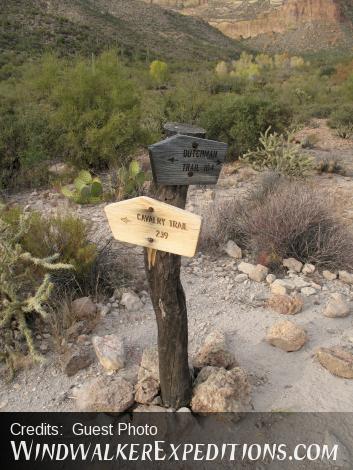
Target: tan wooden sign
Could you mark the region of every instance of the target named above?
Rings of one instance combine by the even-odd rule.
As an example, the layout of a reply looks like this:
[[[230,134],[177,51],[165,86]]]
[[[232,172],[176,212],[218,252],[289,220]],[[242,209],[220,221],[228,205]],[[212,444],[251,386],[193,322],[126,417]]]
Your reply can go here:
[[[153,199],[148,197],[143,196],[111,204],[105,207],[105,210],[113,235],[117,240],[153,249],[190,257],[194,256],[196,249],[201,227],[201,217],[184,210]]]

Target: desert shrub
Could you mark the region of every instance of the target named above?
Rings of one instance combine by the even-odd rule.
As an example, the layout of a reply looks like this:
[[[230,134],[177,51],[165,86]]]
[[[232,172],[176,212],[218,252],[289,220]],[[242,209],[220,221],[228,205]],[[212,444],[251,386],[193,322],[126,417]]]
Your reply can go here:
[[[301,143],[301,146],[306,149],[311,149],[315,148],[315,147],[319,141],[319,139],[317,135],[315,134],[310,134],[306,135]]]
[[[53,273],[52,279],[57,289],[63,289],[69,291],[77,291],[83,294],[90,294],[95,286],[92,277],[92,273],[95,269],[98,254],[97,250],[97,246],[89,241],[89,226],[80,219],[72,215],[45,217],[36,212],[31,212],[27,217],[26,226],[29,228],[18,237],[18,242],[24,251],[31,253],[33,257],[46,259],[56,252],[59,256],[61,261],[74,267],[74,271]],[[4,208],[1,212],[1,218],[5,222],[14,230],[18,230],[23,215],[20,209],[16,208]],[[35,276],[36,272],[33,271],[31,275]]]
[[[184,77],[179,81],[176,84],[175,88],[167,92],[164,97],[163,108],[164,122],[169,121],[183,122],[192,124],[198,122],[202,113],[209,102],[209,95],[207,90],[202,85],[199,78],[192,74],[190,76]]]
[[[340,174],[344,174],[344,169],[339,158],[332,156],[324,156],[317,161],[315,166],[316,170],[320,173],[325,173],[334,174],[332,173]]]
[[[121,167],[117,172],[116,190],[115,191],[119,200],[124,198],[137,196],[141,194],[143,185],[146,180],[146,176],[145,172],[141,168],[139,162],[135,160],[130,162],[129,167]]]
[[[282,131],[289,125],[291,117],[290,111],[280,104],[268,99],[256,96],[247,96],[241,97],[234,95],[224,95],[215,97],[210,103],[202,114],[200,119],[200,123],[208,132],[208,137],[218,140],[225,141],[230,145],[229,154],[231,158],[237,156],[241,155],[247,151],[255,149],[261,134],[271,125],[274,131]]]
[[[132,154],[137,145],[145,140],[145,133],[141,132],[140,122],[141,112],[140,105],[141,99],[137,84],[129,75],[127,68],[119,62],[114,52],[106,52],[93,61],[80,58],[69,61],[50,55],[44,56],[40,61],[23,65],[21,78],[4,84],[0,88],[0,157],[1,183],[4,188],[13,182],[12,178],[19,173],[25,174],[40,168],[40,173],[45,174],[42,169],[49,160],[63,159],[79,168],[103,169],[112,164],[118,165],[125,162],[127,157]]]
[[[252,165],[255,169],[260,171],[267,170],[272,170],[289,176],[300,177],[305,175],[312,167],[312,162],[310,158],[303,154],[300,150],[301,146],[293,142],[291,134],[283,135],[285,134],[270,133],[270,128],[260,135],[260,145],[256,150],[248,152],[241,158],[246,162]]]
[[[342,106],[334,111],[331,115],[329,120],[329,124],[331,128],[336,128],[341,125],[353,125],[353,105],[347,104],[343,106]]]
[[[154,81],[158,86],[164,85],[167,81],[169,72],[168,71],[168,67],[167,63],[164,62],[159,60],[154,60],[150,65],[150,75]]]
[[[344,105],[334,111],[331,115],[328,123],[336,132],[339,137],[344,138],[353,138],[353,105]]]
[[[269,183],[265,190],[259,189],[255,195],[251,192],[241,203],[237,200],[227,202],[218,207],[214,205],[207,219],[207,225],[202,236],[202,247],[213,248],[229,239],[233,239],[241,246],[251,253],[256,261],[275,267],[279,265],[282,259],[286,257],[293,257],[303,262],[308,262],[330,269],[353,269],[353,235],[345,225],[335,217],[333,209],[324,193],[302,182],[295,181],[281,180],[276,176]],[[213,227],[213,238],[208,227]],[[219,241],[214,239],[219,236]]]

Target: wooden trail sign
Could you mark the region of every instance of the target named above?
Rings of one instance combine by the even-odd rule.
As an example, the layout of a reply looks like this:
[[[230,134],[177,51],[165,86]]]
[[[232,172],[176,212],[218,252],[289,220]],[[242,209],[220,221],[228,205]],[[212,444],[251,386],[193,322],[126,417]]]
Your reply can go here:
[[[126,242],[156,250],[167,252],[189,257],[194,256],[196,249],[201,226],[201,217],[184,210],[156,200],[149,197],[143,196],[111,204],[105,207],[105,212],[114,237],[118,240]]]
[[[154,179],[157,184],[166,185],[216,184],[218,180],[221,168],[226,156],[228,145],[224,143],[187,135],[177,134],[153,145],[149,146],[151,165]]]

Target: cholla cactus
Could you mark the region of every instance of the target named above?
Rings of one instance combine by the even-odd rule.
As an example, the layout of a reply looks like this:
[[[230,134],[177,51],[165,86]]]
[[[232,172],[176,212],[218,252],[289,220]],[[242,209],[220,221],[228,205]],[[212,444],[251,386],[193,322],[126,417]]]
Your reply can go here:
[[[74,269],[71,265],[56,262],[58,255],[43,259],[36,258],[22,249],[20,241],[29,226],[28,219],[24,214],[20,218],[19,225],[15,233],[12,227],[1,218],[1,206],[0,208],[0,257],[1,261],[0,268],[0,328],[4,331],[11,328],[12,321],[16,321],[19,329],[27,343],[29,352],[33,360],[40,361],[43,357],[35,350],[31,331],[27,323],[27,314],[36,313],[45,319],[47,315],[45,305],[48,301],[53,288],[51,280],[51,273],[55,271]],[[5,348],[0,357],[8,360],[11,355],[11,346],[5,343]],[[34,276],[31,267],[37,268],[41,274],[39,278]]]
[[[270,133],[269,127],[264,134],[263,132],[259,140],[261,145],[254,151],[250,151],[243,155],[242,159],[253,166],[256,170],[261,171],[267,169],[273,170],[292,177],[302,177],[313,168],[313,164],[312,159],[301,152],[300,145],[294,143],[292,134],[284,135],[275,133]]]

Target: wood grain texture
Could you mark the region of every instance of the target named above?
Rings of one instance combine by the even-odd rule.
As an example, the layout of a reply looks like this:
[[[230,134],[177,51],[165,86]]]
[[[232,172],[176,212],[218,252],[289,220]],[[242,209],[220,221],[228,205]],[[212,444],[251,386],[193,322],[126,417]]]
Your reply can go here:
[[[224,143],[181,134],[177,134],[149,147],[150,159],[154,180],[157,184],[166,185],[216,184],[218,180],[221,168],[226,156],[228,145]]]
[[[188,326],[186,300],[180,277],[181,257],[173,254],[160,251],[156,252],[156,261],[153,267],[149,267],[147,249],[145,249],[145,261],[146,273],[149,284],[150,294],[156,317],[158,330],[159,369],[162,401],[165,405],[177,409],[190,403],[192,391],[192,379],[189,367],[188,356]],[[150,189],[152,196],[180,208],[185,208],[188,186],[157,186],[153,183]]]
[[[149,197],[143,196],[111,204],[105,207],[105,212],[114,237],[118,240],[145,247],[189,257],[192,257],[195,253],[201,227],[201,217],[184,210],[156,200]]]

